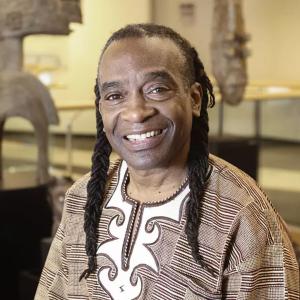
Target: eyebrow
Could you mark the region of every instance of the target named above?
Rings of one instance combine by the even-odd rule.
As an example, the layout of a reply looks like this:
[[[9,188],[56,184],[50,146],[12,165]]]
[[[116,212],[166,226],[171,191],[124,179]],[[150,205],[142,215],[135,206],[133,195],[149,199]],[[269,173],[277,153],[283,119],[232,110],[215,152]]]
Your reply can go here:
[[[158,71],[153,71],[145,74],[145,77],[143,77],[147,80],[145,81],[149,81],[157,79],[163,79],[161,80],[169,82],[174,85],[176,84],[176,83],[172,76],[166,71],[160,70]]]
[[[107,89],[108,90],[112,88],[119,88],[121,86],[121,82],[117,81],[107,81],[109,82],[104,82],[101,86],[100,84],[100,88],[104,93]]]

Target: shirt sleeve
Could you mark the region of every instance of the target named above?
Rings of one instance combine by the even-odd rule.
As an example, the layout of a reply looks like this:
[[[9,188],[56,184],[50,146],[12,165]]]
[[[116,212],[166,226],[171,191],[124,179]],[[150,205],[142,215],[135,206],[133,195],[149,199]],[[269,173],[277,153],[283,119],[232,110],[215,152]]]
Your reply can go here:
[[[64,241],[65,237],[65,211],[64,213],[60,225],[53,240],[49,251],[48,256],[41,275],[39,283],[34,300],[61,299],[67,299],[66,290],[67,292],[68,278],[68,270],[66,262],[66,249]]]
[[[222,294],[225,295],[224,299],[241,299],[245,300],[268,299],[299,299],[299,269],[295,254],[284,225],[279,217],[275,215],[273,211],[266,210],[261,214],[253,214],[253,208],[257,209],[254,203],[242,213],[241,217],[235,226],[232,237],[227,267],[224,273],[223,282]]]

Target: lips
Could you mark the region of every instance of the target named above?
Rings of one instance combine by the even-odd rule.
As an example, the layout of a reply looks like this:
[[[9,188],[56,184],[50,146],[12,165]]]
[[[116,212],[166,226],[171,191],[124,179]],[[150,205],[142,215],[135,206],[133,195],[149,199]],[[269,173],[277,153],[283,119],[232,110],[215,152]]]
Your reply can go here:
[[[124,142],[129,150],[134,151],[148,150],[157,146],[161,143],[165,134],[166,130],[167,129],[155,129],[157,130],[152,130],[146,131],[139,133],[135,133],[129,134],[124,136]]]
[[[149,138],[157,136],[161,134],[163,130],[153,130],[144,133],[138,134],[134,134],[126,135],[125,138],[130,141],[142,141]]]

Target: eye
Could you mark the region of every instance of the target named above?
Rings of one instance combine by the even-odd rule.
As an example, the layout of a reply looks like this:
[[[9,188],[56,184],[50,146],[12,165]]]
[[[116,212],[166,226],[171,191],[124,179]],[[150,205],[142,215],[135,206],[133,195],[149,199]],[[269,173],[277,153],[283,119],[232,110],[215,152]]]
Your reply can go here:
[[[161,101],[169,99],[172,95],[172,89],[165,85],[153,85],[155,86],[150,86],[150,87],[146,89],[145,94],[147,98],[152,100]]]
[[[109,94],[104,97],[105,100],[110,101],[114,101],[122,99],[122,95],[119,93],[111,93],[113,94]]]
[[[166,92],[170,89],[168,89],[165,87],[155,87],[157,88],[153,88],[152,91],[151,89],[149,93],[153,94],[157,94]]]

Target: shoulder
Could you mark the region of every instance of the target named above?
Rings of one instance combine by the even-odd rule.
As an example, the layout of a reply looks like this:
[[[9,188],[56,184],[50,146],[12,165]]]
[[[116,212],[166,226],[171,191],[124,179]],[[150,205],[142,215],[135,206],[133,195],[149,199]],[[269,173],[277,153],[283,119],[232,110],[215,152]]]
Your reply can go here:
[[[207,214],[212,214],[211,219],[214,223],[219,221],[223,229],[226,223],[228,231],[236,219],[246,211],[253,211],[253,213],[258,213],[267,210],[273,210],[273,209],[266,195],[252,178],[236,167],[220,158],[210,154],[209,159],[209,164],[211,169],[211,173],[206,185],[204,192],[203,202],[204,210],[207,206]]]
[[[255,244],[254,239],[261,244],[266,243],[274,243],[276,239],[280,243],[281,239],[281,235],[285,230],[285,225],[280,217],[263,191],[253,179],[242,171],[225,161],[215,156],[210,155],[209,161],[212,168],[211,175],[207,183],[203,199],[204,213],[204,220],[206,215],[210,216],[211,225],[215,226],[219,231],[224,233],[229,239],[234,236],[237,242],[240,238],[242,244],[247,239]]]
[[[66,194],[65,201],[65,208],[67,213],[76,214],[84,214],[84,207],[86,203],[87,199],[87,189],[88,183],[91,177],[90,171],[77,180],[75,182],[69,189]],[[107,188],[109,189],[110,187],[118,176],[118,170],[122,160],[117,160],[112,162],[111,161],[108,172]]]
[[[209,159],[209,163],[212,169],[211,175],[209,179],[207,187],[209,192],[210,191],[224,199],[228,199],[231,204],[240,208],[241,209],[247,206],[251,203],[255,203],[262,209],[266,209],[270,208],[270,203],[266,195],[253,178],[252,178],[241,170],[229,163],[220,158],[210,154]]]
[[[215,156],[210,156],[210,164],[212,167],[212,171],[204,197],[204,203],[209,203],[212,211],[207,213],[214,213],[214,219],[211,221],[224,238],[224,244],[230,245],[231,251],[237,251],[239,254],[239,259],[244,260],[258,252],[265,251],[266,247],[280,248],[284,247],[291,249],[291,244],[288,237],[285,224],[272,205],[266,195],[252,178],[237,168],[225,161]]]

